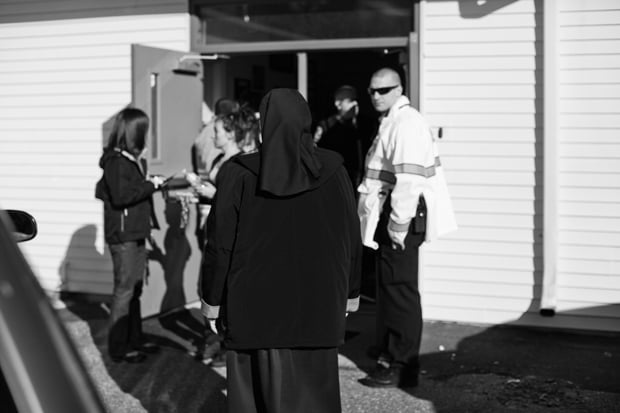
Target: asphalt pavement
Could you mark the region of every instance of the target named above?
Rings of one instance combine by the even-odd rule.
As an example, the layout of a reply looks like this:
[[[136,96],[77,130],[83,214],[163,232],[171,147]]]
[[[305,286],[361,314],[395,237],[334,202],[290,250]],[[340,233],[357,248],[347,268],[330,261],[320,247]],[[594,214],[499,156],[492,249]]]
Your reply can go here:
[[[419,386],[414,389],[373,389],[365,387],[358,382],[374,365],[366,353],[368,347],[373,344],[375,315],[373,302],[364,301],[359,312],[349,315],[345,344],[341,347],[339,361],[343,413],[452,412],[456,413],[539,412],[575,413],[579,412],[620,413],[620,335],[544,330],[505,325],[486,326],[426,321],[424,327],[421,354],[422,371]],[[144,320],[144,329],[151,339],[163,346],[160,354],[149,356],[146,362],[139,364],[113,363],[106,354],[105,332],[107,303],[81,299],[65,300],[66,308],[59,311],[71,335],[74,339],[109,412],[114,413],[152,412],[211,413],[226,412],[226,369],[211,367],[195,359],[192,355],[201,336],[202,322],[198,309],[188,309]]]

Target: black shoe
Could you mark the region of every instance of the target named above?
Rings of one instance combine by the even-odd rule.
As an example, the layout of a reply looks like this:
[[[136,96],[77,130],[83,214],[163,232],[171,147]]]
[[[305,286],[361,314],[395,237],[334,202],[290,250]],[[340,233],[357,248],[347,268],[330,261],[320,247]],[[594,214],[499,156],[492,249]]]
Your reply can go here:
[[[156,354],[160,352],[161,351],[161,347],[155,343],[151,342],[145,341],[136,347],[136,350],[143,353],[150,354]]]
[[[366,386],[376,388],[389,388],[398,386],[400,379],[400,375],[402,368],[394,366],[386,367],[381,364],[377,364],[376,369],[367,376],[367,377],[360,379],[360,383]]]
[[[391,388],[398,387],[403,388],[416,387],[418,384],[418,380],[417,373],[410,372],[401,365],[395,365],[388,367],[378,363],[376,369],[366,377],[359,380],[360,383],[366,386],[376,388]]]
[[[112,361],[116,363],[122,362],[133,363],[142,363],[146,358],[146,354],[140,351],[135,350],[126,353],[121,356],[111,356]]]

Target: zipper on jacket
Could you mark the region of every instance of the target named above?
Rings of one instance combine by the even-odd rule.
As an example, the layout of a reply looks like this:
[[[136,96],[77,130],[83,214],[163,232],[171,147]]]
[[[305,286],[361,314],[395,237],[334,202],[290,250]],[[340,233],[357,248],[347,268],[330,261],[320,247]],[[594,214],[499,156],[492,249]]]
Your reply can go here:
[[[128,212],[126,208],[125,208],[122,213],[121,216],[121,232],[124,232],[124,225],[125,217],[127,216]]]

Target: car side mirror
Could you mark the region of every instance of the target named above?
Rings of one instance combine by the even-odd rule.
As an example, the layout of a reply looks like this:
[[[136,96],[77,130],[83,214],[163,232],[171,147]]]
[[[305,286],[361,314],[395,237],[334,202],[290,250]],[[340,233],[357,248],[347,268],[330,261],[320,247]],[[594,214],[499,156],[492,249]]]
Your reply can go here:
[[[16,242],[21,242],[31,240],[37,235],[38,229],[36,221],[32,215],[20,210],[6,210],[13,224],[13,235]]]

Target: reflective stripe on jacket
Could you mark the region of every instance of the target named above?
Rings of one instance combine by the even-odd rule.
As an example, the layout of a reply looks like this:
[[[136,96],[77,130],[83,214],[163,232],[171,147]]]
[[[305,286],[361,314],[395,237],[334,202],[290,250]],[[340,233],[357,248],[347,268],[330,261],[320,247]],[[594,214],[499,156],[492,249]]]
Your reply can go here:
[[[427,221],[426,240],[430,241],[457,228],[456,222],[436,143],[433,138],[429,125],[418,111],[411,106],[408,97],[401,96],[381,121],[377,135],[367,154],[365,176],[358,188],[360,195],[358,206],[363,241],[364,245],[376,249],[377,245],[373,238],[383,205],[388,194],[391,194],[391,204],[392,210],[388,226],[391,230],[406,233],[415,214],[420,194],[424,196],[427,207]]]

